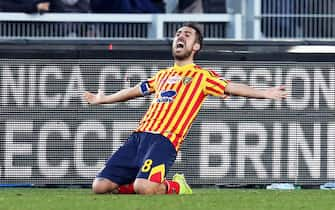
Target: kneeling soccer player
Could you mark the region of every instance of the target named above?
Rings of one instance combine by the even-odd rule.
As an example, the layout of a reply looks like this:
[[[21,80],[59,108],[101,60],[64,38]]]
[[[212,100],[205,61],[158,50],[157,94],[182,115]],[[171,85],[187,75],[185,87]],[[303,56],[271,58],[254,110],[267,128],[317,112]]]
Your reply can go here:
[[[283,86],[264,89],[256,89],[246,85],[227,81],[213,71],[204,69],[194,64],[193,59],[202,46],[202,36],[198,28],[193,25],[186,25],[178,29],[174,38],[172,48],[175,63],[173,67],[161,70],[151,78],[134,87],[122,90],[106,97],[101,90],[96,94],[85,92],[83,97],[91,104],[106,104],[124,101],[154,93],[154,98],[136,130],[128,139],[108,160],[105,166],[98,174],[92,185],[94,193],[114,193],[163,194],[191,194],[192,191],[181,174],[176,174],[171,181],[165,179],[167,173],[174,162],[181,145],[205,98],[209,95],[225,98],[228,94],[253,98],[281,99],[287,96]]]

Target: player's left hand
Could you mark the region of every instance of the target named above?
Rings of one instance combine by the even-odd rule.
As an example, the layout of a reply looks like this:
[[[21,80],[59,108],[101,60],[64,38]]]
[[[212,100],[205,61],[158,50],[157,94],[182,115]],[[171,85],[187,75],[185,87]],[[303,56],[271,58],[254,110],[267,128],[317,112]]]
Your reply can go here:
[[[266,89],[265,92],[265,98],[271,99],[275,99],[277,100],[281,99],[286,98],[288,94],[286,90],[285,92],[285,86],[283,85],[279,86],[278,86]]]
[[[86,92],[83,94],[84,98],[88,103],[93,104],[101,104],[102,102],[103,97],[105,96],[103,91],[99,89],[97,94],[94,94],[90,92]]]

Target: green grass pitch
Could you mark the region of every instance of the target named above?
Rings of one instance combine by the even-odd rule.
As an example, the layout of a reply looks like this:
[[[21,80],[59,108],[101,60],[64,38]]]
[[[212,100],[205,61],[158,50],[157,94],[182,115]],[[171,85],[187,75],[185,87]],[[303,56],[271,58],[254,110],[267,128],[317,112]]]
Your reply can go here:
[[[222,189],[195,189],[193,195],[160,195],[152,196],[130,195],[95,195],[88,189],[68,189],[28,188],[0,188],[0,210],[37,210],[41,209],[50,210],[83,210],[88,209],[97,210],[101,209],[116,210],[222,210],[291,210],[335,210],[335,191],[311,190],[281,191],[264,190]]]

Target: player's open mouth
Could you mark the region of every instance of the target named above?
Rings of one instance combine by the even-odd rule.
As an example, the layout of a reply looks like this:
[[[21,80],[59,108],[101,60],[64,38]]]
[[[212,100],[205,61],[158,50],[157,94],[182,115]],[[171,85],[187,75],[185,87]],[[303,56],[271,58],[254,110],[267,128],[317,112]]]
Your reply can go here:
[[[185,47],[185,43],[182,41],[178,41],[176,45],[177,50],[179,48],[184,48]]]

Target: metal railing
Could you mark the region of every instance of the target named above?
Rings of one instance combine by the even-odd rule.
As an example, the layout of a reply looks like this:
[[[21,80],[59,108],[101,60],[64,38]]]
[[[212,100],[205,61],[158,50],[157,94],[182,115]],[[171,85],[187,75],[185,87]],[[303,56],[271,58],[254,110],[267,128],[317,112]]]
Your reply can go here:
[[[204,32],[205,39],[230,39],[239,40],[243,39],[260,40],[278,39],[283,40],[291,39],[292,40],[335,40],[335,0],[330,0],[227,0],[228,6],[228,14],[101,14],[49,13],[41,15],[37,14],[13,13],[0,13],[0,39],[116,39],[164,39],[173,37],[175,30],[185,22],[195,22],[200,23]]]
[[[255,20],[254,35],[254,39],[305,39],[314,40],[312,39],[324,40],[335,39],[335,1],[331,0],[255,0],[257,5],[261,5],[261,7],[254,8]]]
[[[32,15],[23,13],[0,13],[0,39],[149,39],[163,39],[172,37],[177,26],[184,22],[195,22],[201,25],[204,29],[204,35],[205,39],[242,39],[241,26],[241,15],[237,14],[233,15],[229,14],[207,14],[203,15],[193,14],[104,14],[97,14],[55,13],[50,13],[41,15],[37,14]]]

